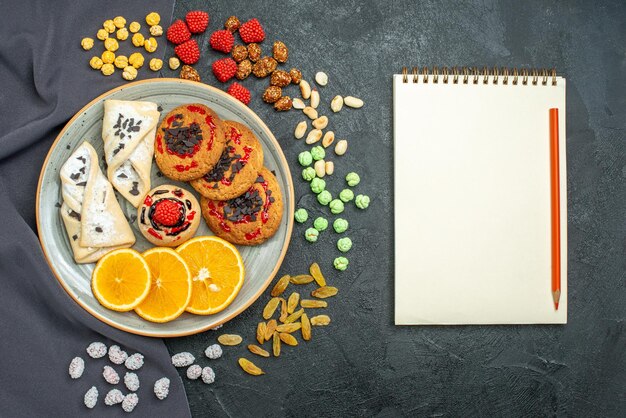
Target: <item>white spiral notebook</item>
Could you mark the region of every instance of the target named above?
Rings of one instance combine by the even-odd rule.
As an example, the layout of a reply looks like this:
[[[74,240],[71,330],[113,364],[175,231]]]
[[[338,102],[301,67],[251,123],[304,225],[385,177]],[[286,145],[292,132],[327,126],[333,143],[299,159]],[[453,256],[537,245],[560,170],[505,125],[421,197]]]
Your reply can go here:
[[[439,70],[433,68],[393,75],[395,191],[395,324],[400,325],[520,324],[561,324],[567,322],[567,218],[565,100],[566,80],[552,72],[505,70]],[[561,263],[561,296],[559,308],[555,311],[551,290],[551,221],[549,123],[549,108],[559,108]]]

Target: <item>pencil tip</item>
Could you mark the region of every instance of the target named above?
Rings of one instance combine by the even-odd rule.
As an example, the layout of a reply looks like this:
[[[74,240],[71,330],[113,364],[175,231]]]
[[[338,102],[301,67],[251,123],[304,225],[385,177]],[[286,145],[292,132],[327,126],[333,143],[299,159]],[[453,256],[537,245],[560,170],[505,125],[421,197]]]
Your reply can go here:
[[[557,290],[553,292],[553,298],[555,309],[556,310],[558,310],[559,305],[560,295],[561,294],[560,290]]]

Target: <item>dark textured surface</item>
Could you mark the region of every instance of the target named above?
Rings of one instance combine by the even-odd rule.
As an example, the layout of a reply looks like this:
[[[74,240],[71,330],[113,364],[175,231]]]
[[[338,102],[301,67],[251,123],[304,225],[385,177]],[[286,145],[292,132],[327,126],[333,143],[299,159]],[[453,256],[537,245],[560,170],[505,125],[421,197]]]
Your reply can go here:
[[[305,227],[297,225],[281,274],[303,272],[311,261],[320,261],[331,282],[342,290],[328,310],[334,322],[328,328],[315,330],[314,340],[295,349],[286,349],[280,359],[261,359],[256,362],[267,371],[266,377],[245,377],[235,362],[246,348],[227,349],[222,360],[204,363],[213,365],[218,377],[212,386],[184,379],[192,412],[196,416],[513,416],[625,416],[626,408],[625,268],[624,261],[626,222],[625,87],[626,5],[622,2],[439,2],[414,4],[399,2],[224,2],[204,6],[201,1],[178,3],[175,16],[197,7],[207,8],[212,17],[211,31],[233,13],[244,19],[258,16],[268,32],[265,49],[277,38],[291,47],[289,64],[302,68],[309,80],[318,69],[329,73],[330,85],[321,89],[324,110],[335,93],[361,96],[367,104],[361,111],[346,110],[329,117],[337,136],[349,139],[349,153],[336,161],[336,173],[328,183],[335,194],[343,187],[343,174],[355,169],[363,179],[357,190],[372,196],[372,205],[363,213],[351,206],[345,215],[352,225],[347,234],[354,240],[348,271],[336,274],[329,265],[339,252],[333,247],[338,235],[327,230],[316,245],[307,244],[302,237]],[[565,326],[426,327],[394,327],[393,322],[392,114],[391,75],[405,65],[468,65],[554,67],[568,78],[567,109],[569,242],[569,323]],[[249,80],[244,83],[256,94],[251,106],[267,123],[282,144],[293,171],[298,204],[317,214],[322,212],[300,177],[296,156],[306,145],[293,139],[294,125],[304,117],[297,111],[279,115],[258,99],[267,81]],[[250,344],[267,294],[240,316],[223,327],[223,331],[242,334]],[[167,341],[171,352],[187,350],[199,355],[220,331]],[[216,84],[209,65],[218,55],[208,51],[198,66],[208,84]]]

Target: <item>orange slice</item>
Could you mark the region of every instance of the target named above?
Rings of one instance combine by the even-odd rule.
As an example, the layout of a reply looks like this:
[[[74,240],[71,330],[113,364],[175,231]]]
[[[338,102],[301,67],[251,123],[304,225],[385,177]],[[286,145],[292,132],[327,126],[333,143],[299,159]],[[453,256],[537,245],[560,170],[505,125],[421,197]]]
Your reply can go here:
[[[191,272],[192,282],[192,296],[186,311],[196,314],[203,315],[213,314],[222,311],[234,300],[240,290],[244,280],[245,272],[243,261],[237,249],[230,243],[220,238],[213,236],[204,236],[192,239],[181,245],[176,250],[186,262]]]
[[[156,247],[143,253],[144,258],[150,269],[151,275],[151,284],[148,296],[135,308],[135,312],[141,317],[149,321],[161,323],[170,321],[181,315],[185,310],[191,298],[191,276],[188,266],[180,255],[170,248]]]
[[[92,274],[92,291],[99,303],[112,310],[119,311],[129,311],[133,309],[146,298],[150,289],[151,275],[148,265],[141,255],[137,251],[130,249],[120,249],[109,252],[99,260]]]

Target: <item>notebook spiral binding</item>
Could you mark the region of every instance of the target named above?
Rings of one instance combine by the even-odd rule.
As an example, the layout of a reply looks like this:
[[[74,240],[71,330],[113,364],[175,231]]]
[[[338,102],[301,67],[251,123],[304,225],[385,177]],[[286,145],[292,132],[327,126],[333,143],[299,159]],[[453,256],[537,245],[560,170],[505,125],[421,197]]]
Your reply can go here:
[[[440,83],[448,84],[451,80],[452,84],[470,84],[478,84],[482,77],[482,84],[488,84],[490,75],[492,78],[492,84],[499,84],[501,77],[503,85],[508,85],[511,78],[511,85],[516,85],[521,81],[521,85],[528,85],[529,79],[532,85],[547,85],[550,78],[552,86],[556,86],[557,80],[556,69],[520,69],[516,68],[510,69],[503,66],[500,70],[497,66],[492,69],[485,67],[481,70],[476,67],[453,67],[449,70],[448,67],[442,67],[440,72],[438,67],[434,66],[430,72],[428,67],[422,67],[420,75],[419,67],[414,66],[411,70],[412,83],[417,83],[421,80],[424,83]],[[402,68],[403,83],[409,83],[409,74],[407,66]]]

